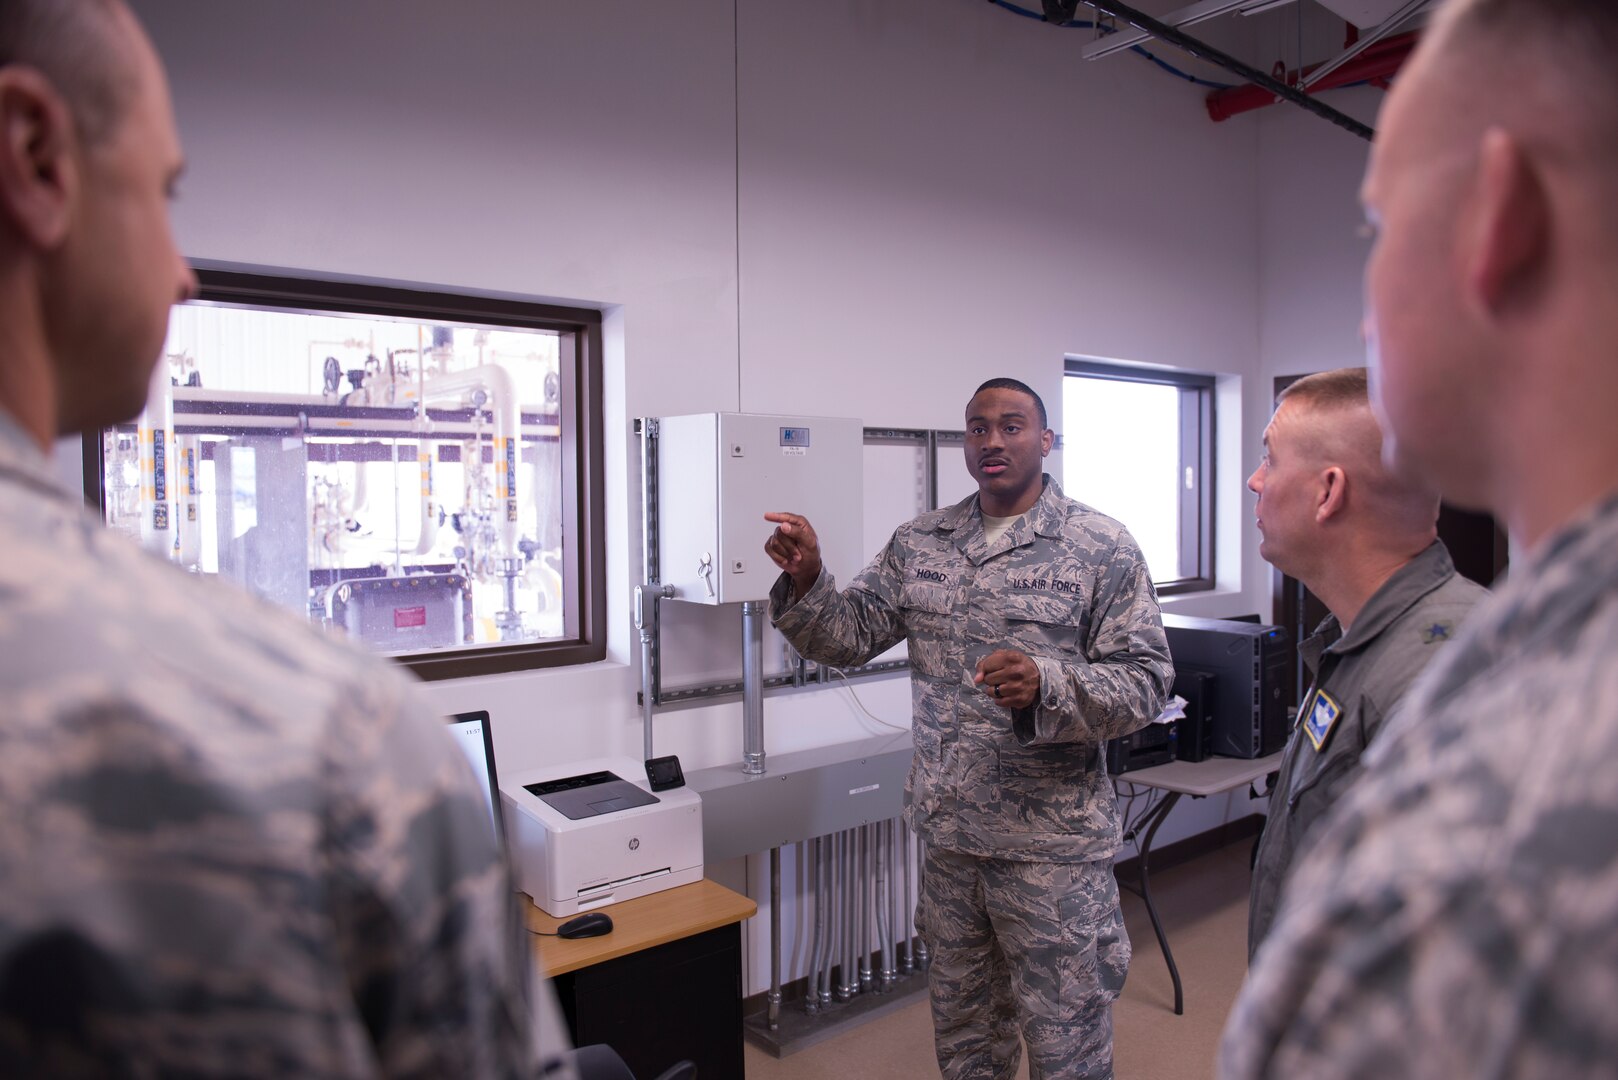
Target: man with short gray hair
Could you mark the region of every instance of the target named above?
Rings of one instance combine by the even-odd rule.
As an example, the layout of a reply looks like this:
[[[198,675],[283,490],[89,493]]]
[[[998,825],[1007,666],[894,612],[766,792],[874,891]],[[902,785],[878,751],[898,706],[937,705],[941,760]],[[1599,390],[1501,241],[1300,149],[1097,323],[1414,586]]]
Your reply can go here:
[[[1382,436],[1369,402],[1365,368],[1349,368],[1306,376],[1285,389],[1264,435],[1264,456],[1247,484],[1256,495],[1261,555],[1273,566],[1304,584],[1331,613],[1299,647],[1314,681],[1303,700],[1270,797],[1268,817],[1256,852],[1249,912],[1249,958],[1255,953],[1269,929],[1291,863],[1308,846],[1310,830],[1360,775],[1362,755],[1403,693],[1488,591],[1458,574],[1445,545],[1435,537],[1438,500],[1426,487],[1394,476],[1381,460]]]

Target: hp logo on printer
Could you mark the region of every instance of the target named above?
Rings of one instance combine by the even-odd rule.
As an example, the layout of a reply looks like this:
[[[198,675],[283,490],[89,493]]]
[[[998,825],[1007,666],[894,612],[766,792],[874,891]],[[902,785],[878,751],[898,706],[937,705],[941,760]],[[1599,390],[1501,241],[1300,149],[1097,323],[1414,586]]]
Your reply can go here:
[[[635,851],[639,849],[641,843],[638,837],[634,837],[629,840],[628,846],[630,851]]]

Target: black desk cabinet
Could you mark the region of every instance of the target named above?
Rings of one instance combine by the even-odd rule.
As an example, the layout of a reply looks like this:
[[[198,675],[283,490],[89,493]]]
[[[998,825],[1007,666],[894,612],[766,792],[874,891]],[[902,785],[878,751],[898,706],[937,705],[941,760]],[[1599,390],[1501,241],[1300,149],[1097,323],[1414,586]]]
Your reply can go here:
[[[700,1080],[743,1080],[740,924],[731,924],[554,977],[553,982],[575,1045],[606,1043],[619,1052],[638,1080],[653,1080],[682,1058],[696,1063]]]

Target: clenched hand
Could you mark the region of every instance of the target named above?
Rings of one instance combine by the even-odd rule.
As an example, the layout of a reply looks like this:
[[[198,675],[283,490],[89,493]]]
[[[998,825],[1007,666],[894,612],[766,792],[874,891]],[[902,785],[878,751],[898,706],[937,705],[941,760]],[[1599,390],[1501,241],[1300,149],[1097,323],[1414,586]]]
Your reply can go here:
[[[1008,710],[1016,710],[1031,706],[1038,700],[1040,685],[1039,671],[1032,659],[1022,652],[1011,649],[1002,649],[991,653],[978,662],[973,683],[979,685],[994,698],[995,703]]]
[[[764,550],[774,563],[792,578],[796,597],[803,597],[818,579],[822,568],[822,563],[817,535],[807,518],[783,511],[764,514],[765,520],[777,524],[776,528],[765,543]]]

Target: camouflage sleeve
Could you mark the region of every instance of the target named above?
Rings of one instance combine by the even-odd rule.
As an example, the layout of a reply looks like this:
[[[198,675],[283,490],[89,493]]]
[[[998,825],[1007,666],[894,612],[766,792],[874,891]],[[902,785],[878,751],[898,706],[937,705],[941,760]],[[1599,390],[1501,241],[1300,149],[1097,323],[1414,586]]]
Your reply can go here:
[[[1405,860],[1405,869],[1378,876],[1373,888],[1352,888],[1340,874],[1327,895],[1286,910],[1262,946],[1226,1026],[1217,1074],[1225,1080],[1308,1077],[1312,1080],[1394,1080],[1433,1077],[1611,1077],[1617,1046],[1611,1020],[1611,972],[1618,969],[1618,934],[1603,932],[1577,944],[1578,965],[1564,927],[1579,921],[1526,866],[1517,874],[1466,875],[1410,889],[1391,881],[1420,882],[1424,869]],[[1289,882],[1289,889],[1321,887],[1318,874]],[[1579,980],[1574,968],[1598,971],[1597,979]]]
[[[1470,709],[1460,716],[1432,717],[1396,733],[1386,727],[1372,750],[1367,774],[1321,824],[1285,887],[1275,927],[1262,945],[1226,1025],[1218,1071],[1227,1080],[1294,1077],[1328,1080],[1395,1080],[1432,1077],[1611,1077],[1618,1054],[1618,1027],[1612,1023],[1613,973],[1618,970],[1618,890],[1609,886],[1618,833],[1608,770],[1600,766],[1581,777],[1553,753],[1523,756],[1521,741],[1497,736],[1468,745],[1456,733],[1483,721]],[[1574,753],[1592,754],[1595,744],[1579,742]],[[1525,714],[1513,707],[1509,723]]]
[[[491,832],[485,801],[464,758],[439,721],[416,706],[402,679],[376,678],[352,697],[326,745],[324,849],[329,909],[349,990],[383,1076],[398,1077],[461,1075],[533,1076],[540,1061],[530,1003],[531,955],[506,865]]]
[[[1145,560],[1132,538],[1125,531],[1105,563],[1092,605],[1090,634],[1083,644],[1083,654],[1063,663],[1044,657],[1033,658],[1040,674],[1040,699],[1036,704],[1013,715],[1013,732],[1023,745],[1050,743],[1094,743],[1125,735],[1146,725],[1161,712],[1172,684],[1173,670],[1158,604]]]
[[[842,592],[838,591],[832,574],[825,568],[804,597],[794,599],[791,577],[783,573],[771,592],[771,620],[800,654],[817,662],[839,667],[859,666],[905,639],[907,629],[900,603],[903,567],[902,549],[898,532],[885,548]]]

